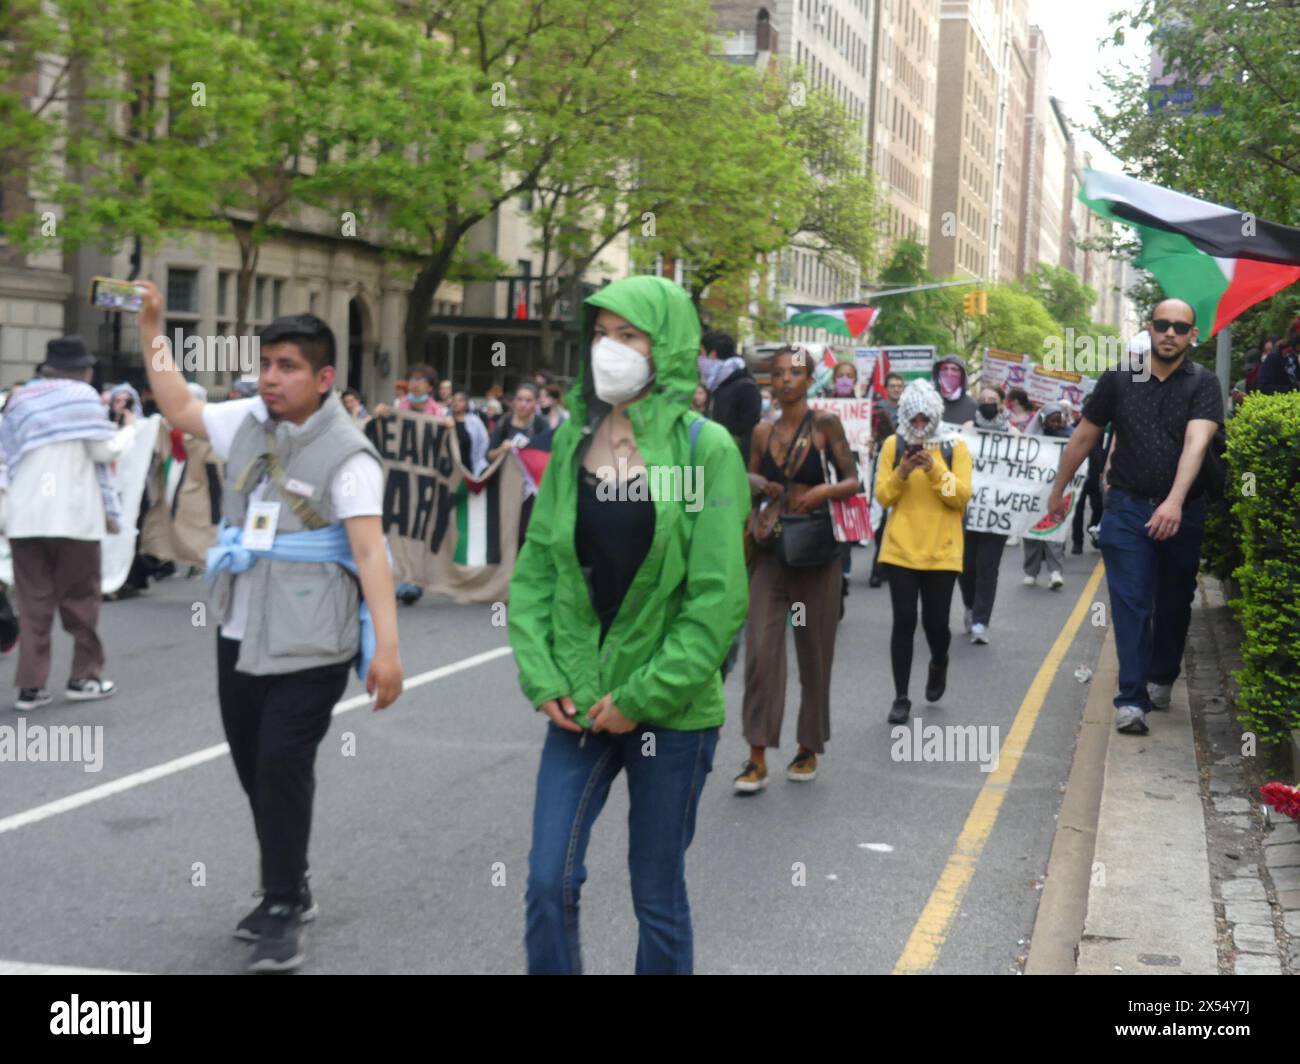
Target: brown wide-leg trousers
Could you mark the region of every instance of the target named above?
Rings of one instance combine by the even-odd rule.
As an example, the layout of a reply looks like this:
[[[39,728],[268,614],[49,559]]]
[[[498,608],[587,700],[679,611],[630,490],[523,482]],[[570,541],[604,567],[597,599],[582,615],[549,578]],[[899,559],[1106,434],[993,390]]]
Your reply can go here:
[[[96,630],[101,601],[101,545],[99,541],[36,537],[11,539],[15,589],[20,628],[19,657],[14,684],[19,688],[45,688],[50,668],[51,630],[56,609],[65,630],[74,638],[74,651],[70,679],[99,678],[104,662],[103,647]]]
[[[793,606],[802,605],[793,625],[796,654],[800,674],[801,697],[796,738],[801,747],[820,754],[830,736],[830,679],[841,598],[842,568],[839,558],[823,566],[808,568],[787,568],[769,551],[759,551],[750,580],[750,607],[746,639],[745,685],[742,714],[745,739],[752,747],[779,747],[787,682],[786,635],[787,618]]]

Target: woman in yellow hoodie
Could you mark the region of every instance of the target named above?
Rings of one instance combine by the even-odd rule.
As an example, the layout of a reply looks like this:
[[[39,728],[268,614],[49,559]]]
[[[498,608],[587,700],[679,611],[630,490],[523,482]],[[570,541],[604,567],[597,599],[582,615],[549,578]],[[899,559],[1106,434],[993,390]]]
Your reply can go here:
[[[916,380],[907,385],[899,402],[898,433],[886,440],[880,455],[875,492],[880,505],[890,510],[880,557],[888,575],[893,613],[891,660],[896,696],[888,718],[891,723],[906,723],[912,706],[908,694],[919,599],[921,620],[931,654],[925,694],[928,702],[936,702],[944,695],[950,641],[949,617],[954,585],[963,567],[963,512],[971,494],[971,456],[952,426],[943,423],[944,401],[929,381]]]

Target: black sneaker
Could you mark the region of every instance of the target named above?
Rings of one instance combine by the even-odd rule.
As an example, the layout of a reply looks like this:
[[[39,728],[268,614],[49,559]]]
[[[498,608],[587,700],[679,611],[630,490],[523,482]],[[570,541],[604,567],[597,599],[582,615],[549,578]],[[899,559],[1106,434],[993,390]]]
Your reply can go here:
[[[76,701],[85,700],[97,700],[110,697],[115,693],[116,687],[114,682],[97,678],[70,680],[66,690],[66,698]]]
[[[894,724],[899,724],[906,723],[910,714],[911,704],[909,698],[903,697],[901,698],[896,698],[891,708],[888,718],[889,723]]]
[[[257,890],[253,896],[263,896],[262,902],[239,922],[233,936],[241,941],[256,942],[261,938],[267,923],[270,904],[265,898],[263,890]],[[299,913],[300,922],[304,924],[314,921],[319,914],[319,905],[315,903],[308,883],[305,881],[301,889]]]
[[[1081,555],[1083,552],[1083,547],[1081,542],[1079,543],[1074,543],[1071,550],[1071,555]]]
[[[931,661],[929,667],[925,695],[927,701],[933,703],[939,701],[946,689],[946,675],[947,663],[939,664]]]
[[[28,711],[43,707],[51,704],[53,700],[49,692],[43,688],[39,689],[21,688],[15,703],[15,709],[19,711]]]
[[[301,920],[298,907],[285,903],[276,903],[268,906],[261,933],[248,966],[248,971],[258,973],[286,972],[295,970],[301,966],[305,958],[300,946],[299,935]]]

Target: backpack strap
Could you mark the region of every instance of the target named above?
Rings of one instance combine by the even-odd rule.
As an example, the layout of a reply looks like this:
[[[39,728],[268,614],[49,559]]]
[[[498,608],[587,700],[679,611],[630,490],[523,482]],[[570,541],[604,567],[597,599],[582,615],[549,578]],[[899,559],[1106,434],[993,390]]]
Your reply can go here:
[[[702,416],[697,416],[695,420],[691,422],[689,428],[690,460],[692,465],[694,464],[697,441],[703,425],[706,419]]]

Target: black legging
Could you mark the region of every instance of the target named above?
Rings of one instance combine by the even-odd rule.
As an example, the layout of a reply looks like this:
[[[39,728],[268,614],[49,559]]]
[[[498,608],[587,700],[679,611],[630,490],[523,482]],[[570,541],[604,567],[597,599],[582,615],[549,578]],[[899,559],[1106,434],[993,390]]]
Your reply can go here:
[[[913,653],[913,645],[918,613],[917,604],[919,595],[921,620],[933,662],[946,665],[951,637],[949,622],[951,603],[957,572],[944,570],[917,570],[890,564],[883,567],[889,584],[893,615],[890,649],[896,697],[907,698]]]

